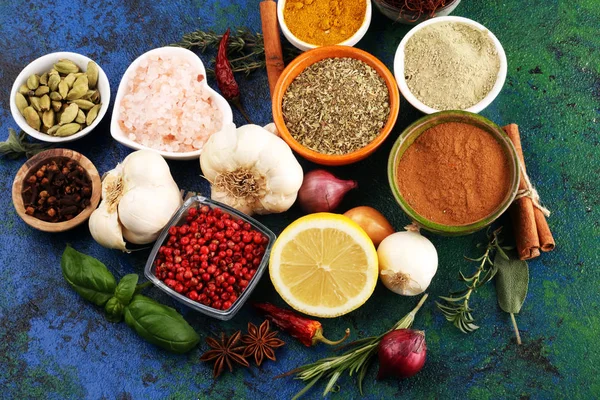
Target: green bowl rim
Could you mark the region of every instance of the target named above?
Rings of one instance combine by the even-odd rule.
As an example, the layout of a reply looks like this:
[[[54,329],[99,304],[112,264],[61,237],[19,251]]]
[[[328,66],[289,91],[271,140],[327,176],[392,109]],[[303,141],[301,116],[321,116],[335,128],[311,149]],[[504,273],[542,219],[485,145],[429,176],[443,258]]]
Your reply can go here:
[[[388,160],[388,180],[393,196],[406,214],[420,226],[435,233],[442,233],[454,235],[463,235],[475,232],[489,225],[502,215],[514,200],[516,196],[520,180],[520,174],[519,161],[515,147],[504,131],[492,121],[480,115],[466,111],[454,110],[448,110],[427,115],[414,122],[405,129],[397,139],[392,148]],[[419,135],[436,125],[448,122],[457,122],[458,118],[459,122],[470,123],[474,121],[479,123],[478,127],[485,126],[489,133],[495,133],[495,137],[498,141],[508,152],[513,164],[513,170],[511,186],[505,198],[496,210],[488,216],[472,223],[464,225],[447,225],[436,223],[423,217],[414,210],[402,196],[396,184],[396,161],[400,147],[414,131],[420,131]]]

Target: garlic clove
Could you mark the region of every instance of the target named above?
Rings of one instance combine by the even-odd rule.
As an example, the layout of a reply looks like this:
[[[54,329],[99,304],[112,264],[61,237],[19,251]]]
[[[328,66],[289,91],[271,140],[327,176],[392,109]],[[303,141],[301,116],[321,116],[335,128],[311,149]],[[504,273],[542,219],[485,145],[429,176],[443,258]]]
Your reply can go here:
[[[293,193],[288,195],[276,194],[272,193],[267,195],[260,200],[261,207],[255,210],[257,214],[279,213],[286,211],[293,205],[297,198],[297,191]]]
[[[204,175],[210,182],[213,182],[217,175],[223,171],[232,171],[237,168],[237,164],[234,160],[233,156],[237,149],[237,138],[235,125],[231,123],[224,126],[222,130],[212,135],[204,146],[200,159],[201,168]]]
[[[91,215],[88,222],[89,228],[93,238],[102,246],[108,248],[121,250],[127,252],[129,252],[124,241],[121,226],[118,220],[118,215],[115,208],[114,212],[109,212],[108,204],[104,199],[98,208]]]
[[[168,164],[160,154],[151,150],[140,150],[130,154],[123,160],[121,173],[124,181],[124,191],[128,191],[140,186],[153,186],[159,183],[172,180],[172,178]]]
[[[245,125],[237,129],[237,149],[239,150],[234,153],[234,159],[239,166],[249,168],[254,167],[261,153],[270,145],[273,135],[261,127],[256,125]]]

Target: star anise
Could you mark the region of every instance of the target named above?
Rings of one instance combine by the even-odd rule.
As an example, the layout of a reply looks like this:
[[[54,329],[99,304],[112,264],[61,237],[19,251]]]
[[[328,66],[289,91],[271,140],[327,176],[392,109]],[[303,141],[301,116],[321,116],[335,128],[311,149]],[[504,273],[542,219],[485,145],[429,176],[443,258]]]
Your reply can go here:
[[[276,360],[273,349],[283,346],[285,343],[281,340],[275,337],[279,331],[270,331],[269,321],[265,320],[258,329],[253,323],[248,323],[248,335],[244,335],[241,340],[246,346],[243,355],[245,357],[249,357],[253,356],[257,365],[260,366],[265,357],[274,361]]]
[[[213,349],[204,353],[200,358],[201,361],[207,361],[216,360],[213,371],[213,377],[216,379],[223,371],[226,364],[231,372],[233,371],[233,363],[239,364],[248,368],[249,364],[242,355],[242,351],[246,348],[243,346],[234,347],[239,340],[242,332],[238,331],[228,338],[226,338],[225,334],[221,333],[220,341],[210,337],[206,337],[206,343]]]

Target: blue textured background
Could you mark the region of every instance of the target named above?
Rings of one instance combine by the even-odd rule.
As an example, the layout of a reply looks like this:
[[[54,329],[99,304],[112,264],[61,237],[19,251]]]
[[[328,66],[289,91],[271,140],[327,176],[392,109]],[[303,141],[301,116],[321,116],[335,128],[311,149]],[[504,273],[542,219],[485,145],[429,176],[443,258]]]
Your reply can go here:
[[[557,240],[557,250],[530,262],[531,280],[529,295],[518,319],[524,344],[516,346],[507,315],[497,307],[493,285],[480,290],[471,301],[481,330],[469,335],[460,334],[434,307],[433,298],[457,287],[457,270],[473,268],[462,259],[463,254],[474,255],[474,245],[483,239],[482,233],[460,238],[431,237],[440,255],[439,271],[430,289],[431,298],[417,318],[415,326],[427,331],[428,361],[423,371],[411,380],[374,382],[375,366],[365,380],[366,398],[599,398],[600,276],[598,251],[600,243],[600,149],[599,144],[600,94],[600,7],[597,0],[512,0],[496,1],[464,0],[453,14],[473,18],[493,31],[504,45],[509,62],[507,84],[496,101],[481,114],[500,124],[519,123],[529,171],[545,202],[553,212],[550,223]],[[133,272],[141,273],[147,252],[128,255],[100,248],[90,237],[86,225],[66,233],[52,235],[30,229],[16,215],[9,196],[12,181],[23,160],[1,162],[0,171],[0,249],[0,398],[99,399],[164,398],[290,398],[302,385],[293,379],[271,380],[275,375],[332,353],[324,346],[308,349],[281,333],[288,345],[277,352],[278,362],[266,362],[261,368],[239,369],[214,383],[210,366],[197,361],[206,344],[184,356],[172,355],[141,340],[125,325],[106,322],[102,311],[81,300],[62,279],[58,262],[66,243],[103,261],[117,277]],[[203,0],[178,2],[28,0],[16,2],[0,1],[0,139],[5,140],[9,127],[17,128],[9,112],[9,90],[19,71],[33,59],[53,51],[75,51],[95,59],[109,75],[113,97],[123,72],[136,57],[147,50],[177,41],[183,33],[199,28],[223,31],[229,26],[261,30],[257,1]],[[360,190],[349,195],[339,210],[362,204],[372,205],[383,211],[398,229],[409,222],[394,202],[386,182],[386,159],[394,138],[420,115],[403,100],[399,120],[392,136],[371,158],[353,166],[331,169],[342,177],[358,179]],[[383,332],[415,304],[415,299],[400,298],[379,285],[371,299],[359,310],[337,319],[323,321],[326,334],[335,339],[349,326],[355,338]],[[130,151],[110,139],[108,114],[92,135],[67,146],[88,156],[102,173],[110,169]],[[372,52],[391,68],[395,48],[409,28],[391,23],[375,11],[371,30],[358,46]],[[231,322],[222,323],[180,307],[156,289],[149,289],[147,295],[178,308],[203,337],[245,328],[248,321],[262,321],[247,305]],[[258,72],[248,79],[239,77],[245,105],[252,118],[263,125],[271,120],[265,72]],[[180,187],[207,193],[197,162],[170,162],[173,174]],[[295,207],[287,213],[261,219],[277,233],[301,214]],[[251,299],[281,303],[265,275]],[[343,377],[341,391],[330,398],[359,398],[353,379]],[[319,398],[321,386],[309,394]],[[240,114],[235,114],[236,123],[243,123]],[[303,161],[307,169],[315,167]]]

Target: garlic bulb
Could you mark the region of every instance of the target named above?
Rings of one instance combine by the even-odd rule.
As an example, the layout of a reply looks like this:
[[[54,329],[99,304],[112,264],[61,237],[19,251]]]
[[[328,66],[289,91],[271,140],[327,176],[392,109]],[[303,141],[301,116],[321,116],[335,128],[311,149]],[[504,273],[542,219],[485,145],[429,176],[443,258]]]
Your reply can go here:
[[[303,171],[288,145],[279,137],[257,125],[246,125],[236,129],[234,124],[228,124],[219,132],[212,135],[203,147],[200,162],[204,176],[211,184],[211,198],[226,204],[247,214],[265,214],[283,212],[289,209],[295,201],[303,179]]]
[[[416,228],[409,226],[407,231],[394,233],[386,237],[379,245],[377,250],[381,281],[387,288],[396,293],[406,296],[413,296],[422,293],[426,290],[437,271],[438,261],[437,251],[432,243],[420,234]]]
[[[89,221],[90,232],[96,241],[104,247],[127,251],[124,239],[135,244],[146,244],[154,241],[173,215],[182,204],[182,198],[178,188],[172,177],[167,163],[158,153],[148,150],[141,150],[130,154],[119,164],[105,175],[102,182],[102,201],[97,209],[91,215]]]

